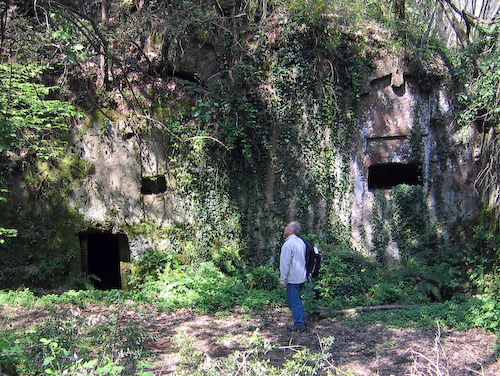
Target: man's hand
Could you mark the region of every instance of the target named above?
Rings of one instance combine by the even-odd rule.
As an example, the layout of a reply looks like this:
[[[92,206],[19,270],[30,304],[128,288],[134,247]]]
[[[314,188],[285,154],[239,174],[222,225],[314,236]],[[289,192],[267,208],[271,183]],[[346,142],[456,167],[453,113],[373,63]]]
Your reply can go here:
[[[286,286],[286,284],[280,282],[280,286],[283,288],[287,287]]]

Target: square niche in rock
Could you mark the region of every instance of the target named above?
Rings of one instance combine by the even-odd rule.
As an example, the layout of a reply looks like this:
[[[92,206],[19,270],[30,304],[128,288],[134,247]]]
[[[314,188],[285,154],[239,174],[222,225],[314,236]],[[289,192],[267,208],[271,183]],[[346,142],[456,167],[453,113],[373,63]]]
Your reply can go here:
[[[167,187],[166,179],[164,175],[155,175],[157,176],[142,177],[141,182],[141,194],[147,195],[164,193],[166,191]]]
[[[417,185],[422,185],[422,169],[419,163],[381,163],[379,164],[375,164],[369,167],[368,172],[368,187],[370,191],[378,189],[390,189],[400,184]]]

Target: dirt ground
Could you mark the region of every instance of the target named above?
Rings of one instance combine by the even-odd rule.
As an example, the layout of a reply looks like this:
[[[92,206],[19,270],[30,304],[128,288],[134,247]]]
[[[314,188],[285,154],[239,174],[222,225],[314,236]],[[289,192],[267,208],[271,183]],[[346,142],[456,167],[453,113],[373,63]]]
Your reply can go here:
[[[489,376],[500,375],[500,362],[496,358],[497,336],[475,328],[463,333],[440,328],[417,330],[407,329],[403,330],[377,325],[354,329],[337,318],[322,318],[310,323],[308,331],[304,333],[289,333],[285,327],[290,324],[290,312],[285,309],[275,309],[253,314],[235,309],[215,314],[202,315],[190,310],[184,310],[174,313],[156,312],[146,319],[147,331],[157,338],[146,345],[151,350],[154,366],[150,371],[157,375],[189,374],[189,367],[199,361],[217,361],[233,352],[250,350],[256,346],[256,342],[266,342],[272,344],[272,349],[262,355],[273,364],[278,366],[300,349],[307,348],[314,352],[323,351],[319,341],[333,336],[333,346],[330,350],[331,356],[325,366],[337,372],[351,372],[363,376],[445,375],[450,376],[478,375]],[[0,306],[0,322],[13,327],[27,327],[34,322],[47,318],[51,313],[37,310],[26,310]],[[90,307],[84,310],[78,310],[79,315],[107,317],[102,308]],[[122,326],[137,323],[135,310],[128,310],[121,319]],[[71,309],[67,309],[67,314],[71,314]]]
[[[208,315],[198,315],[192,312],[179,312],[175,314],[164,314],[157,316],[152,326],[159,333],[159,338],[148,345],[157,356],[157,361],[154,371],[156,375],[168,375],[176,372],[182,364],[182,359],[176,346],[179,336],[184,335],[186,339],[192,341],[192,349],[202,354],[205,358],[216,359],[238,350],[250,349],[252,345],[248,343],[248,338],[255,334],[262,340],[272,343],[275,350],[267,354],[271,362],[278,364],[301,348],[307,347],[314,351],[321,351],[319,338],[334,337],[330,367],[335,370],[344,372],[353,371],[362,376],[445,375],[453,376],[476,375],[492,376],[500,374],[500,363],[495,356],[496,335],[476,329],[465,332],[455,332],[440,328],[421,330],[402,330],[389,328],[382,325],[374,325],[359,329],[353,329],[334,318],[320,319],[312,323],[307,333],[291,333],[286,330],[290,317],[286,310],[276,309],[253,316],[240,312],[231,312],[224,316]]]

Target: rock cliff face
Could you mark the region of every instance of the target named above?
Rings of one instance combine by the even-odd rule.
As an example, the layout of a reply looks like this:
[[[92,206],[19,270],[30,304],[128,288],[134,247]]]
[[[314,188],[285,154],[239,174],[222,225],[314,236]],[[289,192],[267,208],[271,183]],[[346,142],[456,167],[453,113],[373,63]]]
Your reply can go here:
[[[418,77],[399,56],[387,56],[375,63],[376,68],[364,77],[360,102],[351,150],[350,173],[351,200],[341,204],[342,213],[337,222],[328,224],[328,202],[333,202],[333,198],[325,198],[311,204],[314,213],[309,213],[326,226],[337,226],[340,222],[350,229],[353,246],[361,252],[380,255],[387,260],[399,260],[401,256],[396,227],[405,225],[394,214],[394,205],[398,204],[392,192],[398,184],[407,184],[422,191],[423,200],[407,210],[419,210],[426,206],[419,225],[423,228],[433,226],[438,229],[438,235],[444,242],[450,238],[450,226],[459,221],[472,221],[479,206],[478,196],[471,186],[474,164],[471,146],[464,143],[457,137],[454,120],[454,106],[446,82],[437,80],[433,86],[424,90],[418,83]],[[118,232],[140,223],[152,223],[160,228],[176,223],[190,223],[195,221],[188,196],[179,193],[177,180],[169,170],[172,165],[169,142],[165,137],[165,127],[157,122],[135,119],[131,125],[124,120],[114,124],[104,132],[100,123],[87,125],[87,130],[79,135],[84,158],[95,167],[95,171],[75,193],[72,204],[95,229]],[[150,249],[166,248],[170,245],[168,236],[128,232],[128,246],[132,259],[141,257]],[[276,175],[272,158],[267,163],[263,196],[268,205],[273,205]],[[291,192],[287,217],[294,218],[301,195],[300,191]],[[279,236],[273,239],[262,237],[257,231],[255,235],[262,246],[278,247]],[[194,64],[183,65],[177,61],[179,71],[196,73]],[[175,90],[176,86],[172,80],[170,87]]]
[[[389,52],[367,27],[367,36],[343,31],[337,24],[325,25],[329,33],[276,12],[256,27],[249,19],[237,34],[240,18],[231,18],[218,7],[194,11],[178,3],[163,6],[155,3],[155,13],[145,8],[130,10],[117,6],[110,11],[109,49],[120,57],[121,65],[110,68],[108,86],[100,98],[97,82],[91,82],[99,62],[90,60],[81,65],[82,78],[75,73],[67,81],[87,116],[73,128],[75,154],[93,168],[64,198],[66,204],[82,217],[70,235],[82,245],[75,269],[92,274],[100,258],[121,275],[125,275],[130,264],[152,250],[176,253],[184,261],[246,257],[260,263],[275,263],[284,225],[293,218],[302,221],[307,233],[315,235],[319,241],[334,247],[341,245],[378,258],[382,262],[391,262],[409,256],[431,240],[435,246],[454,242],[454,228],[472,222],[481,204],[472,183],[476,176],[475,151],[476,130],[470,129],[466,140],[458,132],[453,97],[446,68],[439,58],[425,66],[409,51]]]
[[[376,218],[387,222],[387,236],[381,246],[388,258],[398,260],[401,256],[398,242],[394,237],[392,225],[395,219],[391,207],[395,200],[391,191],[399,184],[407,184],[421,187],[426,213],[418,227],[435,226],[444,241],[450,238],[450,230],[457,222],[473,220],[480,205],[477,194],[470,185],[476,173],[470,144],[463,144],[457,135],[453,97],[446,82],[437,80],[433,86],[425,89],[418,83],[418,79],[405,63],[396,57],[389,56],[376,62],[376,70],[364,79],[364,92],[359,109],[355,145],[353,151],[352,179],[354,186],[354,198],[352,208],[352,234],[359,249],[363,244],[373,251],[376,232],[382,230],[374,224]]]

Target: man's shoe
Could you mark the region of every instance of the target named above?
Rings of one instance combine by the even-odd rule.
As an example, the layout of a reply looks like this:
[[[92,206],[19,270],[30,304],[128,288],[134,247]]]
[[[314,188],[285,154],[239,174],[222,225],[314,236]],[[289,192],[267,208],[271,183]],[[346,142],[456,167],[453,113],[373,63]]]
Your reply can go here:
[[[306,330],[306,326],[299,326],[301,327],[293,326],[288,326],[287,329],[288,331],[293,332],[305,332]]]

